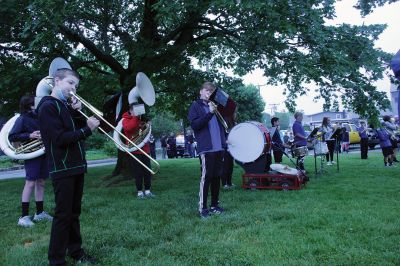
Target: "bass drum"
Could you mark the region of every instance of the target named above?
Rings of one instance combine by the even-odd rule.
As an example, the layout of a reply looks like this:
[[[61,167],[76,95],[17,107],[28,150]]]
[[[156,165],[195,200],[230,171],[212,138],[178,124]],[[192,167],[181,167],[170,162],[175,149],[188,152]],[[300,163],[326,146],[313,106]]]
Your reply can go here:
[[[242,163],[246,163],[253,162],[263,154],[270,153],[271,147],[271,140],[270,135],[267,129],[264,125],[258,122],[254,121],[248,121],[239,124],[233,127],[230,132],[228,136],[228,149],[233,158],[238,161]]]

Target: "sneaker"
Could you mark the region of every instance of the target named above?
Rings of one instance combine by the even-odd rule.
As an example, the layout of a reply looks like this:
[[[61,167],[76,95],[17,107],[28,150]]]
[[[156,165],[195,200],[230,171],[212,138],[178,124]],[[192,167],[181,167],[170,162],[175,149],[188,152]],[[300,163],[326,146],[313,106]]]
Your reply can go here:
[[[203,219],[208,218],[210,215],[210,213],[208,209],[203,209],[200,213],[200,217]]]
[[[336,164],[336,162],[335,161],[331,161],[332,164]]]
[[[53,219],[53,217],[46,212],[44,211],[43,211],[39,214],[35,214],[33,220],[33,221],[37,222],[38,221],[44,221],[42,220],[52,221]]]
[[[137,195],[137,198],[142,199],[146,198],[145,197],[144,193],[141,191],[139,191]]]
[[[228,190],[230,187],[228,185],[224,185],[223,188],[223,189]]]
[[[329,166],[332,166],[332,163],[331,162],[327,162],[328,167]]]
[[[215,214],[220,214],[225,211],[224,210],[224,209],[218,206],[214,207],[211,207],[210,209],[210,213]]]
[[[83,254],[80,258],[76,259],[74,259],[75,263],[78,264],[97,264],[97,259],[96,259],[93,257],[87,254]]]
[[[30,216],[23,216],[25,217],[20,217],[18,221],[18,225],[22,227],[33,227],[34,225],[34,224],[31,219]]]
[[[146,190],[144,194],[145,196],[146,197],[152,198],[156,196],[152,193],[152,192],[148,190],[147,192]]]

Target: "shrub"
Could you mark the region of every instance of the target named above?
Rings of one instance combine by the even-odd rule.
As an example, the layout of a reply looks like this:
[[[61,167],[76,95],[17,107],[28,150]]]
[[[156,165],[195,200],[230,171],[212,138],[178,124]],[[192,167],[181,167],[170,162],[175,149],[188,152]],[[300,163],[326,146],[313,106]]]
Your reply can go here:
[[[103,144],[102,148],[105,153],[111,157],[117,157],[118,155],[117,148],[114,142],[110,140],[107,140],[103,142]]]
[[[85,140],[86,149],[89,150],[102,149],[106,140],[107,137],[106,137],[102,134],[96,131],[93,134]]]

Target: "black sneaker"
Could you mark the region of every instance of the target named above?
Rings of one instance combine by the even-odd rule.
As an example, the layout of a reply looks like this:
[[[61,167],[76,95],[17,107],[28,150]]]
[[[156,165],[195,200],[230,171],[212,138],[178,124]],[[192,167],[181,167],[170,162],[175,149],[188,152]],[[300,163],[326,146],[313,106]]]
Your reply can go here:
[[[225,211],[224,210],[224,209],[218,206],[214,207],[211,207],[210,209],[210,213],[215,214],[220,214]]]
[[[203,209],[200,213],[200,217],[203,219],[208,218],[210,215],[210,213],[208,209]]]
[[[75,263],[78,264],[97,264],[97,259],[96,259],[93,257],[87,254],[82,255],[79,259],[75,259]]]

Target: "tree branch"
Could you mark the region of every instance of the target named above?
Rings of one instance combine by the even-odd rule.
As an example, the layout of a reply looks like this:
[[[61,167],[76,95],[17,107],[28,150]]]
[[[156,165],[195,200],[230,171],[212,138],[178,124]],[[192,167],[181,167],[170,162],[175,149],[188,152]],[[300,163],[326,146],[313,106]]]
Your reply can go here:
[[[122,65],[110,55],[103,52],[91,41],[78,33],[73,31],[65,26],[64,25],[60,25],[60,32],[66,36],[69,40],[81,43],[83,45],[100,61],[104,63],[109,66],[112,70],[120,75],[124,75],[127,73],[126,72]]]

